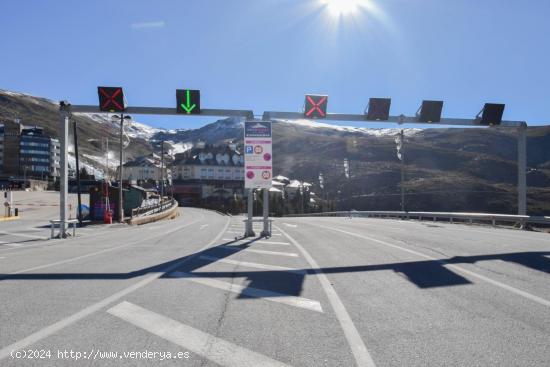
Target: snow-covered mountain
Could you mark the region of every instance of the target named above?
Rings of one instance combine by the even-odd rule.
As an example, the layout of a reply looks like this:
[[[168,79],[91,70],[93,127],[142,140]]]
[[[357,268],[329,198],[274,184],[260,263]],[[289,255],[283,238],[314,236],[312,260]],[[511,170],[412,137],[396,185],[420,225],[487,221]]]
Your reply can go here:
[[[405,129],[406,189],[408,193],[408,206],[410,210],[475,211],[514,212],[516,203],[517,163],[517,138],[514,131],[504,128],[476,129]],[[320,173],[324,173],[325,183],[324,193],[329,197],[347,196],[340,199],[341,208],[370,209],[399,209],[400,163],[396,156],[395,137],[400,128],[378,129],[335,125],[325,122],[305,120],[289,121],[280,120],[273,123],[274,145],[274,173],[315,183]],[[129,143],[125,150],[125,158],[129,159],[158,152],[158,141],[169,142],[173,147],[168,151],[174,154],[188,151],[198,140],[211,144],[222,144],[230,141],[242,145],[244,119],[227,117],[196,129],[172,130],[157,128],[138,122],[127,125],[126,136]],[[104,140],[108,138],[110,151],[116,151],[119,138],[119,124],[107,115],[97,114],[74,114],[73,119],[77,125],[82,166],[94,173],[103,171],[105,159]],[[530,213],[547,213],[550,208],[550,127],[528,128],[528,176]],[[50,136],[58,136],[59,110],[55,101],[26,94],[0,90],[0,121],[19,118],[23,124],[42,126]],[[351,173],[348,179],[343,173],[343,159],[348,159]],[[110,162],[111,169],[116,163],[116,158]],[[314,192],[320,192],[320,187],[314,187]]]

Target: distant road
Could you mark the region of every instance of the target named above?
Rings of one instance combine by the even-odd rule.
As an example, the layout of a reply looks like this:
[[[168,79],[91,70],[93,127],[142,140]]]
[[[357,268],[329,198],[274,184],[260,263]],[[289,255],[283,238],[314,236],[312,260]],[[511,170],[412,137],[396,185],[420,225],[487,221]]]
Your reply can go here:
[[[114,226],[69,240],[35,241],[17,246],[0,246],[0,366],[72,366],[79,357],[83,365],[171,366],[548,366],[550,359],[550,235],[477,226],[362,218],[276,218],[273,236],[267,239],[234,239],[243,233],[242,217],[223,216],[206,210],[183,208],[179,218],[138,227]],[[29,352],[43,354],[41,359],[16,359]]]

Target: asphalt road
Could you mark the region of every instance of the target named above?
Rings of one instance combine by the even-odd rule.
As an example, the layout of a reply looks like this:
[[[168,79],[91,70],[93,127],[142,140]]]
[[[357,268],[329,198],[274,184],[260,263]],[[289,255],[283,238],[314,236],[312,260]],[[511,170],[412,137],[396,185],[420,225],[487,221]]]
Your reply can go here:
[[[206,210],[185,208],[177,219],[136,227],[114,226],[96,231],[90,231],[68,240],[39,240],[14,246],[0,246],[0,366],[148,366],[152,365],[221,366],[550,366],[550,235],[486,227],[378,219],[316,218],[284,218],[275,220],[273,236],[267,239],[234,240],[243,233],[242,217],[223,216]],[[6,223],[0,223],[0,230],[5,230]]]

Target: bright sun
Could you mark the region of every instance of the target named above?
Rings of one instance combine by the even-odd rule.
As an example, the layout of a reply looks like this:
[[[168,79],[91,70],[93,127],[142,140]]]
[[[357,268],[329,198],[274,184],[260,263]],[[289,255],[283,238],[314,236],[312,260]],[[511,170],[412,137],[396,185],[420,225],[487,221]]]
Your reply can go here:
[[[353,13],[360,7],[361,0],[322,0],[325,5],[326,5],[327,9],[332,15],[336,16],[340,16]]]

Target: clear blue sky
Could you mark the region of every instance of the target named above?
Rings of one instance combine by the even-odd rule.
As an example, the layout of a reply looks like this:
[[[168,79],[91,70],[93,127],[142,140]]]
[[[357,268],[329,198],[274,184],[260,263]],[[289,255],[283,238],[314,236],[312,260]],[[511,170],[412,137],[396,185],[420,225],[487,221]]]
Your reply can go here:
[[[369,97],[393,97],[392,114],[413,114],[423,99],[445,99],[444,115],[448,117],[473,117],[485,102],[506,102],[505,119],[526,120],[531,126],[550,123],[550,21],[550,0],[369,0],[359,11],[338,16],[321,0],[137,0],[115,1],[21,0],[0,2],[1,55],[0,60],[0,88],[29,93],[54,99],[67,99],[76,104],[97,104],[97,85],[123,86],[130,106],[174,106],[176,88],[201,88],[202,107],[252,109],[259,115],[265,110],[300,111],[306,92],[329,94],[329,112],[362,113]],[[136,120],[169,128],[197,127],[206,121],[180,118],[135,116]]]

